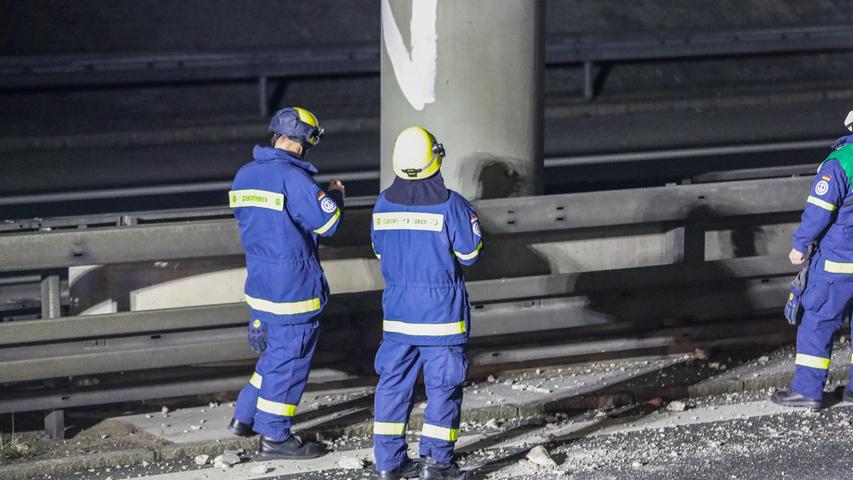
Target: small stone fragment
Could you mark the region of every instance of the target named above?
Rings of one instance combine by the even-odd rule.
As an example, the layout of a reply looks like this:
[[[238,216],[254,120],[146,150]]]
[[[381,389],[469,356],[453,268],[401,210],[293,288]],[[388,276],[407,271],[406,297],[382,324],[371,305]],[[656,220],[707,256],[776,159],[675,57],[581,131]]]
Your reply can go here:
[[[163,406],[161,409],[161,414],[165,417],[167,417],[169,412],[169,408],[167,406]]]
[[[338,466],[344,469],[355,470],[359,470],[363,469],[367,466],[365,460],[360,458],[352,457],[342,457],[338,462]]]
[[[199,455],[194,458],[195,465],[203,465],[207,464],[211,456],[207,455]]]
[[[536,465],[544,467],[552,467],[556,466],[556,462],[552,459],[549,453],[545,448],[541,446],[537,446],[532,449],[527,453],[526,458],[531,462]]]
[[[674,401],[672,402],[671,402],[667,405],[666,410],[676,412],[681,412],[686,410],[687,409],[687,405],[683,402],[679,401]]]
[[[708,356],[706,351],[700,348],[696,348],[694,351],[694,358],[698,360],[705,360],[709,357]]]
[[[487,381],[490,383],[492,383],[496,382],[496,377],[492,376],[494,375],[490,375],[487,377]]]

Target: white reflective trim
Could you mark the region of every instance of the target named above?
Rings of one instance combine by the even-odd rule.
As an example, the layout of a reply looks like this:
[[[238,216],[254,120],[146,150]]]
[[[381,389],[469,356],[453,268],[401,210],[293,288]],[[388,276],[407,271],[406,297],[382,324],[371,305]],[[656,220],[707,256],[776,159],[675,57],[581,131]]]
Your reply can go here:
[[[321,306],[320,298],[315,298],[303,301],[291,302],[274,302],[245,295],[246,300],[249,306],[253,309],[279,315],[297,314],[310,312],[320,310]]]
[[[465,333],[466,329],[464,321],[438,324],[430,324],[408,323],[400,321],[388,320],[383,320],[383,330],[386,332],[399,333],[414,336],[442,336],[455,335]]]
[[[331,219],[324,225],[317,229],[313,232],[317,234],[322,234],[329,230],[338,220],[340,216],[340,210],[341,209],[337,208]]]
[[[483,243],[481,240],[475,250],[467,254],[459,253],[461,252],[454,251],[454,254],[459,258],[463,260],[469,260],[475,258],[479,255],[479,251],[483,248]]]
[[[250,385],[254,386],[255,388],[260,389],[262,384],[262,376],[260,375],[256,372],[254,372],[249,381]]]
[[[270,209],[279,211],[283,211],[284,207],[284,195],[280,193],[262,190],[247,189],[241,190],[233,190],[229,192],[229,204],[231,208],[254,207]]]
[[[444,218],[443,214],[437,214],[413,212],[389,212],[385,213],[373,213],[373,224],[374,230],[411,230],[440,232],[443,230]]]
[[[424,436],[450,442],[454,442],[457,441],[459,434],[459,429],[443,427],[424,423],[421,434]]]
[[[374,421],[373,433],[376,435],[387,435],[400,436],[405,435],[406,427],[406,423],[380,422]]]
[[[270,401],[259,397],[257,401],[257,409],[266,413],[287,417],[291,417],[295,414],[297,407],[296,405],[282,403]]]
[[[797,365],[804,366],[812,368],[824,370],[828,370],[830,365],[830,358],[821,357],[798,353],[796,356],[795,363]]]
[[[809,203],[831,212],[836,210],[836,205],[813,196],[809,196],[807,199],[807,203]]]
[[[826,272],[832,273],[849,274],[853,274],[853,263],[841,262],[834,262],[829,260],[825,260],[824,268]]]

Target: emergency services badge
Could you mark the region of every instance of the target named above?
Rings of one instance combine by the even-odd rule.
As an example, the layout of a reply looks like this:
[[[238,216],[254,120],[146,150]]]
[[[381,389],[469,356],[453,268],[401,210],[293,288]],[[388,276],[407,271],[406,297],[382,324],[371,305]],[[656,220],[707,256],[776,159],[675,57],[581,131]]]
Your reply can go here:
[[[475,215],[471,215],[470,217],[470,221],[472,225],[472,230],[475,235],[479,237],[481,237],[482,236],[480,227],[477,216]]]
[[[322,197],[319,197],[321,209],[326,213],[333,213],[337,209],[337,205],[331,198],[323,194]]]
[[[821,196],[825,195],[828,191],[829,185],[827,181],[822,179],[822,180],[818,182],[815,186],[815,193],[820,196]]]

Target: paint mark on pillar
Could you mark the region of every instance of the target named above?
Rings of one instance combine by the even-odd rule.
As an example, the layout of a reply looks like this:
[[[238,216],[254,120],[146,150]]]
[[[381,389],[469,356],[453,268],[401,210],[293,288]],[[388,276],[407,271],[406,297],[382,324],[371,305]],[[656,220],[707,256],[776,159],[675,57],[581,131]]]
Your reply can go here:
[[[410,25],[411,37],[411,53],[406,47],[390,6],[389,0],[382,0],[382,26],[385,49],[389,57],[398,84],[404,96],[414,109],[420,111],[428,104],[435,102],[435,87],[437,60],[437,33],[436,28],[437,0],[418,0],[412,2],[412,16]]]

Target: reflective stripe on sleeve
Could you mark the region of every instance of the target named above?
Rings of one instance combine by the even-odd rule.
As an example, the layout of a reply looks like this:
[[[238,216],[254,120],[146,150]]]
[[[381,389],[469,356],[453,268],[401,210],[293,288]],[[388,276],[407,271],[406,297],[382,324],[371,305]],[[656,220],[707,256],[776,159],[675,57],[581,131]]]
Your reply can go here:
[[[813,196],[809,196],[807,199],[807,203],[814,205],[831,212],[837,209],[836,205]]]
[[[804,354],[797,353],[795,361],[795,364],[801,366],[824,370],[828,370],[830,365],[830,359],[828,358],[820,357]]]
[[[314,298],[309,300],[293,302],[274,302],[245,295],[248,305],[253,309],[273,314],[282,315],[306,313],[314,311],[320,310],[321,306],[320,298]]]
[[[454,250],[454,254],[460,259],[465,260],[469,260],[475,258],[479,255],[479,251],[483,248],[483,244],[482,240],[477,246],[475,250],[469,253],[465,254],[455,251]]]
[[[388,332],[397,333],[414,336],[442,336],[455,335],[465,333],[466,329],[464,321],[438,324],[429,324],[409,323],[400,321],[388,320],[383,320],[383,331]]]
[[[443,230],[444,218],[443,214],[437,214],[413,212],[389,212],[385,213],[373,213],[373,222],[374,230],[406,230],[429,231],[440,232]]]
[[[459,434],[459,430],[457,429],[438,426],[424,423],[421,434],[423,436],[451,442],[457,441]]]
[[[258,389],[260,389],[262,384],[262,376],[260,375],[256,372],[254,372],[249,381],[250,385]]]
[[[266,413],[287,417],[291,417],[295,414],[297,407],[296,405],[282,403],[270,401],[259,397],[257,401],[257,409]]]
[[[824,268],[826,272],[833,273],[849,274],[853,274],[853,263],[841,262],[834,262],[829,260],[825,260]]]
[[[387,435],[400,436],[405,435],[406,423],[402,423],[382,422],[374,421],[373,433],[376,435]]]
[[[270,209],[279,211],[283,211],[284,207],[284,195],[280,193],[262,190],[246,189],[241,190],[233,190],[229,192],[229,205],[231,208],[254,207]]]
[[[374,242],[371,242],[371,246],[373,250],[374,254],[375,255],[377,259],[381,259],[381,254],[377,253],[375,249],[375,245]]]
[[[333,215],[329,221],[321,227],[313,231],[317,234],[322,234],[328,231],[338,220],[340,216],[340,210],[338,207]]]

